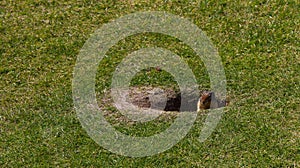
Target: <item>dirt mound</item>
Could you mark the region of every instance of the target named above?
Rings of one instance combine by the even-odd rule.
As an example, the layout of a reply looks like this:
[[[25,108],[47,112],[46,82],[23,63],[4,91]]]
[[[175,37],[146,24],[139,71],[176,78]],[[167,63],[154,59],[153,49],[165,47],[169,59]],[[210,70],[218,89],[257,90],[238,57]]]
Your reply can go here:
[[[143,87],[131,87],[130,89],[129,98],[131,103],[141,108],[149,108],[161,110],[166,111],[196,111],[196,107],[198,99],[198,93],[195,93],[191,90],[186,90],[184,94],[179,92],[177,92],[170,88],[163,88]],[[185,97],[185,101],[182,102],[182,97]]]

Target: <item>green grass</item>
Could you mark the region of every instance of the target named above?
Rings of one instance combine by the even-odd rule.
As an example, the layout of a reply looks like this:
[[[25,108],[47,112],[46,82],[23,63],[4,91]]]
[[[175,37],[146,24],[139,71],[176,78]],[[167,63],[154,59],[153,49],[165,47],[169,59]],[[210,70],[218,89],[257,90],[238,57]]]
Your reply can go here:
[[[115,2],[111,1],[99,1],[81,2],[72,0],[67,2],[59,1],[34,1],[26,0],[21,2],[1,1],[0,44],[0,163],[1,167],[35,167],[46,166],[77,167],[81,166],[98,167],[240,167],[300,167],[300,161],[300,61],[299,34],[300,6],[298,1],[217,1],[182,2],[160,1]],[[228,93],[231,98],[231,105],[225,109],[226,112],[213,134],[202,144],[197,139],[205,116],[200,116],[187,136],[172,148],[155,156],[140,158],[131,158],[111,153],[95,143],[81,126],[73,107],[71,82],[73,70],[77,56],[84,43],[96,29],[105,23],[124,15],[139,11],[164,11],[187,18],[203,30],[216,46],[222,59],[226,75]],[[109,89],[111,76],[114,69],[126,55],[140,48],[158,46],[171,50],[186,60],[195,74],[201,88],[210,88],[209,79],[203,64],[189,47],[174,38],[154,33],[147,33],[126,38],[110,49],[107,57],[100,63],[97,75],[96,90],[100,98],[104,89]],[[144,136],[166,129],[172,120],[163,117],[145,124],[121,123],[115,127],[126,134]],[[167,72],[142,71],[132,82],[131,85],[176,85],[173,79]]]

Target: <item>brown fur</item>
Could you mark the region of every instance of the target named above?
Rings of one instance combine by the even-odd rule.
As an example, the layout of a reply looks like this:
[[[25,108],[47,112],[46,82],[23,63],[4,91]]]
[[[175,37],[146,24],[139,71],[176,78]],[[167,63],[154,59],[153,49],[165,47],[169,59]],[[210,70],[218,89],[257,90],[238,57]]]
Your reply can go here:
[[[229,101],[227,100],[217,100],[215,97],[215,96],[214,92],[208,91],[204,91],[206,92],[203,92],[198,101],[197,106],[197,111],[213,108],[217,108],[227,106],[229,105]],[[215,102],[212,102],[212,100],[215,100]]]

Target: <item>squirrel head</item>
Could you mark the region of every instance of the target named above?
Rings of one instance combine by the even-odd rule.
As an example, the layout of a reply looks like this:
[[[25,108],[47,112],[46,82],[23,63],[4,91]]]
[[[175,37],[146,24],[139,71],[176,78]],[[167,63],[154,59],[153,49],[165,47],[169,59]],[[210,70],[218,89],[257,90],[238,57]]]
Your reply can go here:
[[[201,96],[198,102],[198,110],[201,109],[201,110],[206,109],[215,108],[224,107],[229,105],[229,99],[222,100],[216,99],[215,94],[214,92],[208,91],[204,91],[201,95]]]
[[[214,97],[214,93],[209,91],[204,91],[206,92],[203,92],[200,98],[199,103],[200,109],[209,109],[211,105],[212,98]]]

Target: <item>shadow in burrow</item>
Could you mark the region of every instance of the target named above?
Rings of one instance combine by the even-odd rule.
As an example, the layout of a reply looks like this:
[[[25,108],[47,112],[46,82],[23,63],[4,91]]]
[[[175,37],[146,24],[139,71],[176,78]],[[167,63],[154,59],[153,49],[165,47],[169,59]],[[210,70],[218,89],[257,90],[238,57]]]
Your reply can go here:
[[[158,110],[169,111],[193,111],[193,112],[197,110],[197,102],[199,98],[199,94],[191,91],[186,91],[185,93],[177,92],[171,89],[166,89],[150,90],[150,91],[144,88],[145,89],[134,90],[136,89],[131,89],[130,96],[130,100],[132,104],[137,106],[141,108],[149,108]]]

